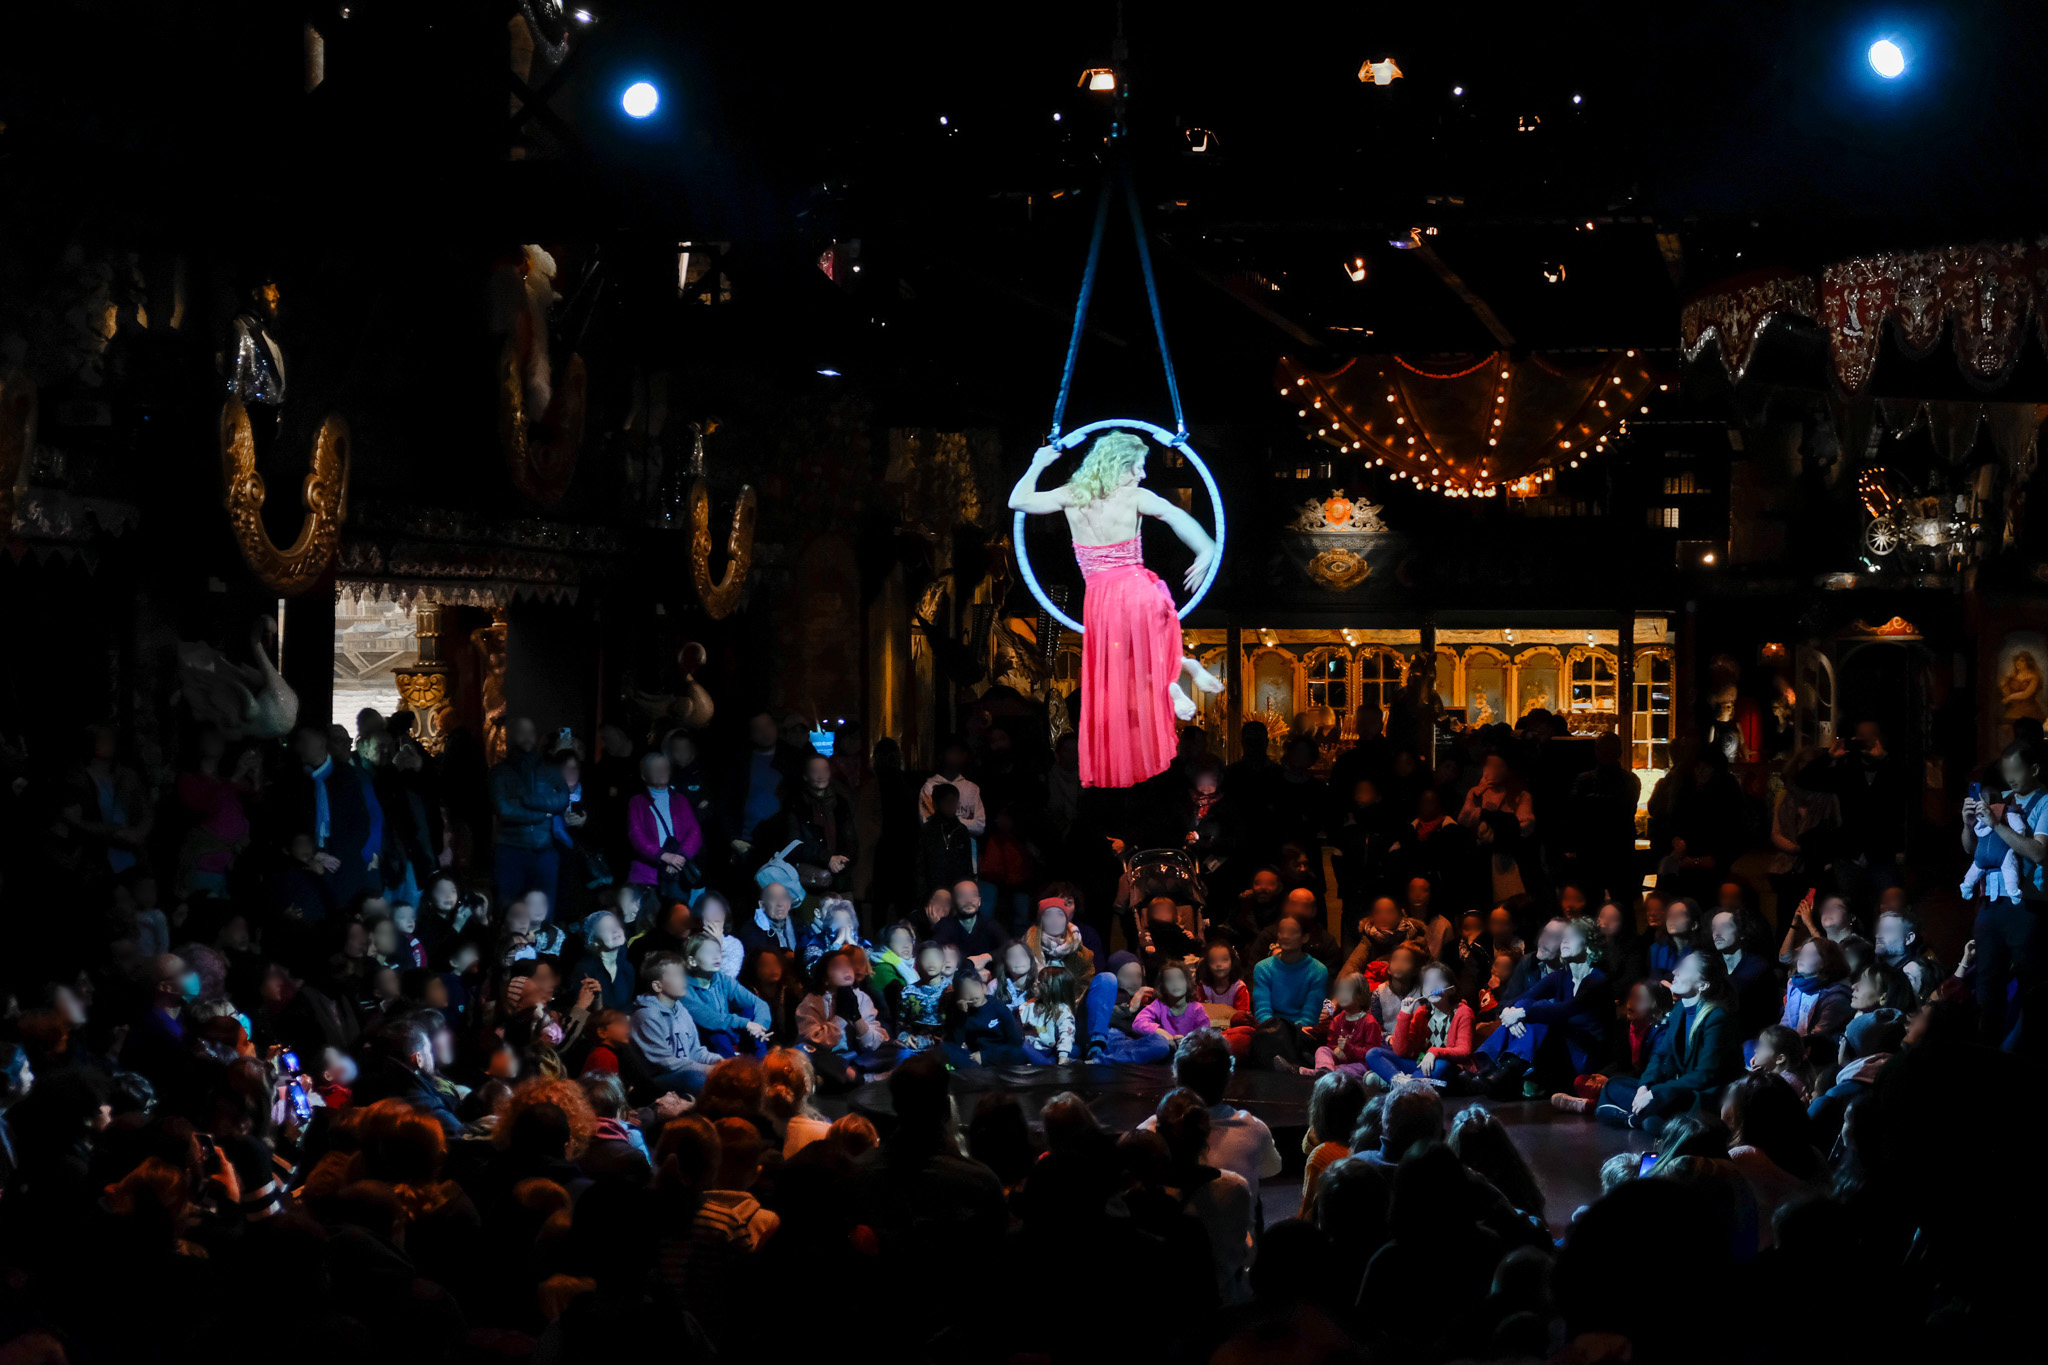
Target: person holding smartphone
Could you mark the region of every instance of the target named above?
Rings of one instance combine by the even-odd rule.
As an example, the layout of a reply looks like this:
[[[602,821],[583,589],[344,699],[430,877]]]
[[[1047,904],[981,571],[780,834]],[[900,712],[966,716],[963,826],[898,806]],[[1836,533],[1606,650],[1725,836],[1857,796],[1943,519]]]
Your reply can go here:
[[[2000,839],[2019,857],[2021,900],[1983,897],[1973,931],[1977,962],[1976,985],[1984,1043],[2036,1055],[2048,1046],[2048,963],[2041,957],[2048,944],[2042,929],[2042,915],[2048,912],[2048,783],[2043,783],[2048,757],[2039,741],[2022,740],[2009,745],[2000,756],[1998,770],[2009,791],[1966,799],[1962,808],[1962,846],[1974,858],[1979,838],[1975,828],[1980,819],[1988,820],[1994,838]],[[2018,983],[2019,1023],[2015,1029],[2008,1023],[2008,986]],[[2025,832],[2013,829],[2007,813],[2018,813]]]

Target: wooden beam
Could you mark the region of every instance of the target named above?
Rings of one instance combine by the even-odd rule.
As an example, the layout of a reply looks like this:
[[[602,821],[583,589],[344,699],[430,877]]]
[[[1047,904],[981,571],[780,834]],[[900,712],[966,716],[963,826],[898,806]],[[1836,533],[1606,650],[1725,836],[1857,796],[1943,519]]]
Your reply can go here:
[[[1485,302],[1423,241],[1420,232],[1410,231],[1411,248],[1467,306],[1503,349],[1513,348],[1517,344],[1514,336]]]

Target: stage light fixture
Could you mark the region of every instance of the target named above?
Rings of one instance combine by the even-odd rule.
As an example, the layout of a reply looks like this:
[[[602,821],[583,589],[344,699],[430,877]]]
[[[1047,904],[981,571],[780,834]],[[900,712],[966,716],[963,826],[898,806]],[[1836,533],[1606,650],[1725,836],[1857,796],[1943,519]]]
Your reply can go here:
[[[840,377],[841,372],[833,368],[821,368],[815,372],[821,376],[828,377]]]
[[[1109,68],[1092,68],[1084,70],[1078,84],[1092,92],[1106,92],[1116,89],[1117,81],[1114,71]]]
[[[1461,97],[1464,93],[1464,87],[1460,86],[1454,86],[1452,93],[1455,97]]]
[[[621,107],[628,116],[635,119],[649,118],[658,108],[660,101],[660,92],[651,82],[637,81],[627,87],[621,96]]]
[[[1869,64],[1878,76],[1887,80],[1895,79],[1904,73],[1906,65],[1905,53],[1897,44],[1889,39],[1880,39],[1872,44],[1868,51]]]

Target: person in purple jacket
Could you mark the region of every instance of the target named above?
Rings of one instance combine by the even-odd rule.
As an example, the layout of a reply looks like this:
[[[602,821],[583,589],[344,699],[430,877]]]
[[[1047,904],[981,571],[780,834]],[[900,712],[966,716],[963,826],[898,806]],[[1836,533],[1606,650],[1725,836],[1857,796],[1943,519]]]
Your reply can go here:
[[[671,766],[666,756],[659,752],[650,752],[641,759],[640,771],[646,789],[630,798],[627,808],[627,837],[633,856],[628,882],[637,886],[654,886],[665,902],[687,899],[688,885],[685,867],[702,849],[703,836],[686,793],[670,789]]]
[[[1181,962],[1171,961],[1161,967],[1156,981],[1154,998],[1139,1011],[1133,1021],[1134,1032],[1142,1037],[1163,1039],[1170,1046],[1195,1032],[1211,1026],[1207,1011],[1192,999],[1193,985],[1187,968]]]

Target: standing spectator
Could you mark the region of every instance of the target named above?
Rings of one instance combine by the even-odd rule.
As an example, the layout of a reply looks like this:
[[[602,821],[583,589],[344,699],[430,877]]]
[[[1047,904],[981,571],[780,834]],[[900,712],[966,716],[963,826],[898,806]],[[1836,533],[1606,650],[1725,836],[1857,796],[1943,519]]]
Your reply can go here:
[[[376,871],[383,842],[382,810],[356,766],[330,756],[328,735],[322,726],[302,725],[293,732],[292,746],[299,770],[279,782],[278,804],[287,829],[312,831],[315,863],[320,870],[329,906],[346,906],[354,897],[378,890]]]
[[[1627,749],[1619,734],[1602,733],[1594,741],[1595,766],[1574,779],[1571,790],[1573,840],[1566,855],[1576,874],[1598,895],[1631,895],[1636,888],[1635,861],[1636,814],[1641,795],[1641,781],[1626,765]]]
[[[501,903],[507,903],[533,889],[545,893],[552,905],[557,891],[558,858],[553,845],[553,818],[569,809],[570,797],[558,766],[537,751],[538,729],[531,717],[516,717],[507,728],[508,756],[490,771],[490,785],[498,822],[494,866],[496,884]]]
[[[202,724],[195,733],[193,761],[177,778],[177,796],[190,825],[180,850],[178,875],[173,891],[181,897],[201,891],[224,899],[228,893],[228,875],[240,851],[248,843],[250,826],[243,801],[256,795],[261,775],[260,753],[252,746],[239,751],[230,773],[222,773],[227,747],[218,727]]]
[[[1984,1041],[1990,1046],[2006,1046],[2011,1032],[2007,999],[2009,985],[2017,985],[2020,1026],[2014,1049],[2034,1056],[2048,1050],[2048,935],[2041,929],[2043,913],[2048,911],[2048,876],[2044,876],[2044,863],[2048,863],[2048,759],[2039,740],[2021,740],[2009,745],[2000,757],[1999,772],[2010,790],[2001,799],[1988,796],[1963,802],[1962,839],[1965,854],[1975,857],[1978,837],[1974,829],[1981,818],[2020,860],[2021,901],[1982,896],[1973,934],[1977,958],[1976,989]],[[2017,812],[2027,832],[2010,829],[2007,811]]]
[[[687,795],[674,787],[672,762],[660,752],[649,752],[639,761],[643,789],[626,800],[626,837],[633,859],[627,878],[631,886],[652,886],[663,903],[686,899],[693,888],[690,865],[703,850],[703,834]]]
[[[138,774],[115,761],[118,744],[116,732],[109,726],[92,726],[87,731],[84,761],[74,775],[72,786],[80,808],[92,818],[72,819],[69,823],[96,844],[103,860],[96,873],[121,874],[136,866],[143,855],[155,819],[149,791]]]
[[[821,889],[845,896],[852,888],[852,867],[859,859],[859,840],[852,794],[833,775],[830,759],[812,752],[802,757],[799,776],[784,784],[780,810],[756,829],[755,841],[766,848],[781,849],[793,842],[798,846],[787,854],[791,862],[820,870],[827,877]]]
[[[1914,784],[1899,760],[1886,749],[1881,727],[1874,719],[1857,722],[1854,741],[1837,736],[1825,759],[1810,763],[1795,779],[1799,787],[1834,795],[1840,803],[1842,826],[1840,838],[1841,856],[1836,862],[1837,882],[1856,899],[1899,884],[1898,863],[1905,851],[1908,820],[1913,801]]]
[[[786,781],[798,772],[801,756],[795,748],[781,741],[774,714],[763,708],[748,718],[749,749],[745,763],[736,770],[731,793],[723,804],[733,854],[743,858],[750,854],[760,827],[781,812],[781,799]]]
[[[977,870],[972,834],[960,817],[961,794],[951,783],[939,783],[926,791],[931,803],[931,813],[918,834],[917,865],[917,885],[920,898],[928,900],[934,892],[951,887],[962,881],[975,881]]]

